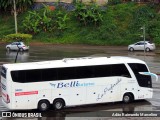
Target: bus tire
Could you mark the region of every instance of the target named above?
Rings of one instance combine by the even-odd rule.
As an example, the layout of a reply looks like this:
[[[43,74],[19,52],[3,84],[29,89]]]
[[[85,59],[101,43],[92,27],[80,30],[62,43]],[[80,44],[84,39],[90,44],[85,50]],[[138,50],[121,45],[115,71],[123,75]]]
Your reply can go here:
[[[123,102],[125,103],[129,103],[134,100],[133,99],[133,98],[131,94],[129,93],[125,93],[127,94],[124,94],[123,98]]]
[[[42,111],[46,111],[50,108],[50,104],[48,100],[40,100],[38,104],[38,110],[44,112]]]
[[[64,108],[65,104],[65,103],[63,99],[58,99],[54,100],[53,104],[53,108],[56,110],[60,110]]]

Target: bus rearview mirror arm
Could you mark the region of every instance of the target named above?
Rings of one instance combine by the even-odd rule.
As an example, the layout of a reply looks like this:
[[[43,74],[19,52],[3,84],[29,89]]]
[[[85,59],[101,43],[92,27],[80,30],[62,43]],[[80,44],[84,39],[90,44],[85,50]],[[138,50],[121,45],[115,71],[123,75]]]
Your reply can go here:
[[[158,75],[150,72],[139,72],[139,74],[145,75],[149,75],[155,77],[157,82],[158,80]]]

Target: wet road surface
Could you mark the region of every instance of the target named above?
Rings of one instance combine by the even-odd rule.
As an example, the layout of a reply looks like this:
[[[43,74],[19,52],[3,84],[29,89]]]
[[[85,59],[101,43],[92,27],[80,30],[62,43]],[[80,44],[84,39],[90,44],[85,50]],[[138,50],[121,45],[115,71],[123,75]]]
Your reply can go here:
[[[35,46],[30,46],[30,50],[27,52],[20,52],[18,56],[17,62],[29,62],[47,60],[53,60],[67,58],[79,57],[98,56],[127,56],[137,58],[143,60],[145,60],[149,67],[151,72],[155,73],[160,74],[160,54],[156,54],[155,52],[147,52],[145,58],[144,56],[144,52],[139,52],[141,51],[135,52],[129,52],[127,51],[127,47],[121,46],[123,47],[102,46],[93,46],[71,45],[43,45],[39,46],[37,45],[33,45]],[[153,80],[153,87],[154,91],[153,98],[145,101],[137,101],[133,103],[129,104],[117,103],[111,103],[96,105],[82,106],[78,107],[66,108],[65,110],[58,112],[56,112],[52,110],[48,112],[46,112],[47,116],[51,114],[51,116],[56,116],[53,118],[59,118],[64,119],[68,119],[68,116],[72,116],[70,119],[71,119],[75,118],[73,116],[80,117],[84,116],[86,114],[88,118],[89,120],[91,117],[87,115],[90,113],[95,117],[99,117],[95,120],[99,120],[101,115],[101,111],[127,111],[131,112],[138,111],[160,111],[160,78],[159,81],[157,81]],[[0,65],[1,65],[5,63],[14,63],[16,54],[18,53],[14,52],[9,52],[5,50],[5,45],[0,45]],[[6,111],[6,108],[2,106],[2,104],[0,101],[0,111]],[[46,118],[43,120],[50,120],[50,117]],[[100,111],[99,115],[97,113]],[[1,102],[1,97],[0,100]]]

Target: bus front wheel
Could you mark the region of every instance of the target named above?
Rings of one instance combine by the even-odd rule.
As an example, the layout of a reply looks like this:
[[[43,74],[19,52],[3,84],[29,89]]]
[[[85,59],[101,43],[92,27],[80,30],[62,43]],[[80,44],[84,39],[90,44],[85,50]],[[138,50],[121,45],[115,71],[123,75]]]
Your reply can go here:
[[[53,103],[53,107],[55,110],[59,110],[63,109],[63,108],[65,105],[64,101],[61,99],[56,99],[56,101],[55,99]]]
[[[41,100],[40,102],[39,100],[38,106],[38,110],[41,111],[47,111],[49,109],[50,105],[49,101],[45,100]]]
[[[126,103],[130,103],[133,99],[132,95],[128,93],[127,93],[125,94],[124,94],[123,98],[123,102]]]

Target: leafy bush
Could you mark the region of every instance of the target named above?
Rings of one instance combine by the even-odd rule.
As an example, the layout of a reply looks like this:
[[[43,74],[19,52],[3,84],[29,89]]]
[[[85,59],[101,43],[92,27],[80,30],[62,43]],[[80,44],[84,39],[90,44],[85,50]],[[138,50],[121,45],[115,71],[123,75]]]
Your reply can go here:
[[[144,6],[139,6],[134,10],[133,15],[133,19],[131,20],[131,24],[129,25],[129,29],[132,35],[133,33],[134,35],[134,39],[138,39],[137,40],[141,38],[139,37],[143,34],[143,30],[142,32],[141,27],[145,25],[146,34],[145,34],[147,39],[154,39],[155,33],[153,36],[153,30],[154,32],[157,28],[155,27],[157,23],[158,22],[155,22],[157,18],[156,19],[157,14],[156,16],[154,9],[152,9],[147,5],[142,5]]]
[[[134,15],[134,19],[136,23],[136,24],[141,25],[145,24],[147,21],[153,19],[155,16],[153,12],[146,6],[142,7],[141,7],[136,10],[133,15]]]
[[[28,34],[24,34],[19,33],[15,34],[10,34],[5,36],[6,40],[6,41],[10,42],[15,41],[22,41],[26,43],[27,44],[29,44],[29,42],[32,38],[32,35]]]
[[[63,10],[57,10],[59,9],[52,11],[49,6],[44,5],[44,8],[40,10],[36,11],[29,11],[28,16],[27,15],[23,21],[23,26],[25,31],[32,34],[36,34],[40,32],[52,32],[57,29],[62,31],[63,30],[67,28],[67,24],[68,18],[67,13],[63,12]]]
[[[158,20],[158,18],[150,22],[148,29],[148,34],[151,40],[153,40],[155,43],[160,44],[160,17]]]
[[[62,31],[63,30],[67,28],[67,22],[69,19],[66,13],[65,15],[62,11],[58,11],[56,15],[57,17],[56,21],[57,25],[57,29]]]
[[[27,15],[23,21],[23,26],[24,30],[28,33],[35,34],[39,32],[40,32],[40,21],[41,17],[39,15],[36,11],[31,12],[30,10],[28,16]]]
[[[140,29],[145,23],[146,31],[146,38],[149,38],[158,45],[160,45],[160,14],[156,13],[158,8],[147,7],[149,6],[144,4],[139,5],[132,2],[128,3],[113,5],[107,5],[107,9],[102,9],[106,12],[101,13],[103,17],[103,21],[95,23],[97,27],[92,28],[95,24],[93,20],[91,23],[87,22],[87,24],[84,28],[84,21],[80,20],[81,18],[78,13],[78,8],[74,11],[67,12],[62,9],[56,9],[50,13],[48,9],[44,12],[46,8],[36,11],[31,11],[26,14],[22,14],[18,15],[19,31],[23,32],[24,28],[27,33],[41,33],[34,35],[34,40],[45,42],[60,43],[67,44],[65,43],[79,44],[113,45],[127,45],[143,39],[139,36],[143,35],[143,31]],[[0,16],[3,19],[0,19],[0,37],[14,32],[14,22],[12,16],[6,18]],[[80,4],[80,12],[82,7],[86,12],[92,5],[84,5]],[[41,23],[45,17],[52,19],[47,22],[52,24],[47,25]],[[21,25],[24,17],[24,22],[28,16],[28,21],[25,27]],[[77,9],[77,14],[75,13]],[[63,31],[63,35],[62,32],[60,32]]]
[[[93,3],[89,6],[88,6],[81,2],[77,2],[75,7],[75,11],[74,12],[76,17],[80,23],[86,26],[88,25],[92,25],[94,24],[96,26],[102,22],[103,21],[102,17],[103,17],[101,9],[94,3]]]

